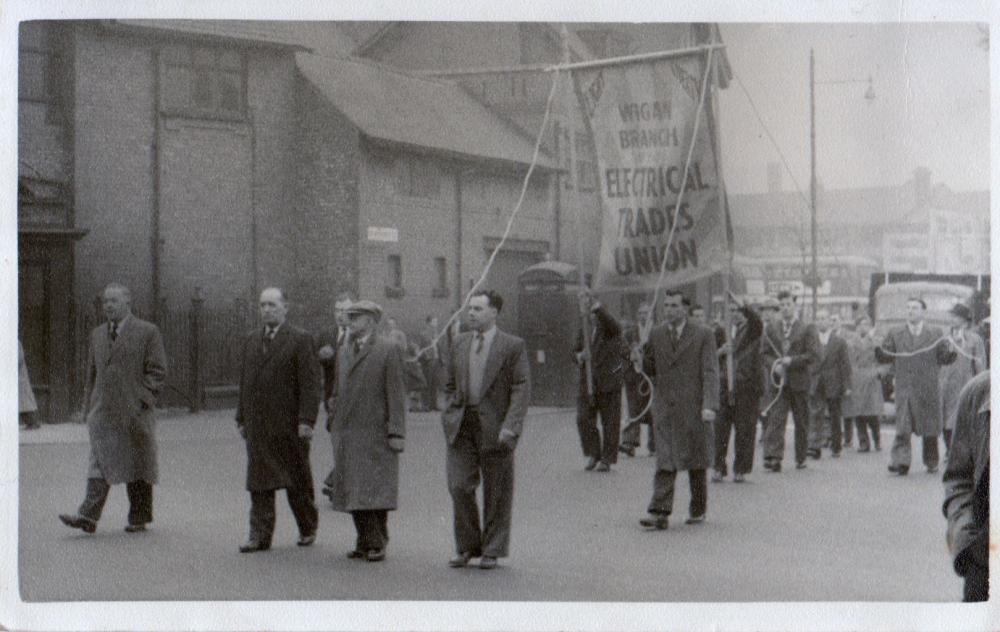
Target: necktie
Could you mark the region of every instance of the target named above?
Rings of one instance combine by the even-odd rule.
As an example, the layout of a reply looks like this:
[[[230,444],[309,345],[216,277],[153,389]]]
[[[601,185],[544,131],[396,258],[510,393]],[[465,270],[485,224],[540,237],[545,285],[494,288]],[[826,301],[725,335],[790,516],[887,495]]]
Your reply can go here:
[[[362,341],[358,336],[353,339],[353,351],[354,355],[358,355],[361,349],[362,345]]]
[[[270,343],[272,342],[276,334],[276,330],[270,327],[266,327],[263,339],[263,346],[265,353],[269,350]]]
[[[109,338],[111,342],[116,341],[117,337],[117,324],[113,321],[109,321]]]
[[[669,328],[670,333],[670,337],[672,346],[676,347],[678,342],[678,335],[677,330],[674,326]]]
[[[475,352],[478,354],[482,352],[484,344],[484,336],[482,332],[477,332],[476,337],[476,347]]]

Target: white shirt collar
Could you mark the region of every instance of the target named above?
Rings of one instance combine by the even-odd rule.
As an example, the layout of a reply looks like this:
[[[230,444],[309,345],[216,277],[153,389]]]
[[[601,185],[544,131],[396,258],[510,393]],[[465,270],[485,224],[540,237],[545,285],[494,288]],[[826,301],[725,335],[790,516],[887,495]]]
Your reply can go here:
[[[917,337],[921,335],[924,323],[924,321],[920,321],[916,326],[914,326],[907,322],[907,326],[911,334],[915,337]]]
[[[490,344],[494,338],[497,332],[497,328],[495,324],[486,331],[482,333],[484,344]]]
[[[833,330],[828,330],[825,332],[818,332],[818,336],[820,341],[824,346],[827,345],[833,333]]]

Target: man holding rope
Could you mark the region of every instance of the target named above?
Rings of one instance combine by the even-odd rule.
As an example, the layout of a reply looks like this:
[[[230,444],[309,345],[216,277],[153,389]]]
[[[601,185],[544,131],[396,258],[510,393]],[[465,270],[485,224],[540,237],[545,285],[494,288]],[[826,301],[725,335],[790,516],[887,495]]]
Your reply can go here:
[[[652,308],[650,304],[643,302],[638,308],[635,324],[628,328],[624,334],[626,343],[629,348],[631,364],[626,369],[624,378],[629,421],[622,433],[622,441],[618,450],[632,458],[640,444],[640,425],[647,425],[647,449],[650,455],[655,454],[655,436],[649,404],[651,390],[642,373],[642,348],[649,339],[650,332],[656,323],[651,316]]]
[[[940,367],[954,362],[957,356],[951,342],[940,329],[924,323],[926,304],[921,298],[914,296],[907,300],[907,323],[889,332],[881,346],[875,349],[876,360],[884,364],[894,363],[895,374],[896,436],[892,447],[889,471],[904,477],[908,472],[911,462],[911,434],[916,433],[923,438],[922,460],[929,473],[936,473],[939,461],[937,436],[941,433],[941,413],[939,383]]]
[[[767,327],[763,338],[762,349],[766,369],[778,385],[778,392],[769,404],[768,421],[765,433],[765,456],[764,467],[774,472],[780,472],[785,446],[785,431],[789,409],[792,413],[794,422],[794,450],[797,469],[805,469],[807,453],[807,434],[809,423],[808,399],[811,382],[811,369],[817,362],[819,355],[819,341],[814,326],[803,323],[797,316],[795,298],[789,291],[781,291],[778,295],[781,317]]]

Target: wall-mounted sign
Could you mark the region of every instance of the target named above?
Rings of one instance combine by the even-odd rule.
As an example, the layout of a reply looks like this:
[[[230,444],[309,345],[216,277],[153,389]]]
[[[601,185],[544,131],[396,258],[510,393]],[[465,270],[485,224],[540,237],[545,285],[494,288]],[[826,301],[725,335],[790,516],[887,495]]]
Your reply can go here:
[[[367,229],[367,238],[369,241],[386,242],[399,242],[399,232],[397,228],[391,227],[385,227],[369,226]]]

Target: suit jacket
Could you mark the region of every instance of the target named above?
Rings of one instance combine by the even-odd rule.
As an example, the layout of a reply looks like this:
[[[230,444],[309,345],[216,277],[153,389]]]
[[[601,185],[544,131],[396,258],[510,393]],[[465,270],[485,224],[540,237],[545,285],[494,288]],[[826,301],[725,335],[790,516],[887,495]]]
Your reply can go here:
[[[325,405],[333,394],[336,381],[337,359],[341,345],[347,340],[349,334],[345,326],[345,330],[342,340],[338,341],[339,331],[339,326],[322,332],[316,339],[315,344],[317,350],[325,346],[330,346],[334,351],[333,357],[323,360],[318,360],[323,373],[323,399]]]
[[[889,332],[881,346],[875,349],[875,355],[880,363],[894,363],[895,379],[896,431],[912,432],[922,436],[935,436],[941,432],[942,425],[939,386],[940,366],[953,363],[958,355],[943,337],[942,330],[925,323],[919,336],[914,337],[905,324]],[[923,349],[929,350],[910,356],[894,356],[890,354],[915,352]]]
[[[620,391],[622,387],[628,354],[622,335],[621,328],[616,319],[602,306],[593,311],[597,322],[596,333],[592,336],[590,346],[594,391],[600,393]],[[585,395],[587,390],[585,365],[580,363],[580,394]],[[582,331],[577,332],[575,352],[584,350]]]
[[[739,328],[733,338],[734,389],[738,398],[759,398],[763,390],[760,341],[763,331],[763,324],[759,316],[748,306],[742,306],[740,310],[746,319],[745,323]],[[728,391],[728,384],[726,362],[727,355],[722,355],[720,359],[720,393],[726,398]]]
[[[702,409],[719,410],[719,367],[713,330],[688,321],[685,325],[676,346],[671,342],[666,323],[654,328],[644,349],[643,369],[654,381],[653,405],[652,409],[658,469],[671,471],[708,468],[713,460],[710,456],[713,443],[713,423],[702,420]]]
[[[301,489],[313,487],[308,458],[307,441],[298,438],[298,424],[314,426],[319,406],[319,368],[311,335],[285,322],[265,350],[263,328],[259,327],[248,333],[244,341],[236,422],[245,431],[248,460],[246,484],[248,491],[261,491],[292,487]]]
[[[823,399],[835,399],[842,398],[846,390],[851,389],[852,379],[852,369],[847,344],[845,340],[835,333],[831,333],[826,346],[820,345],[820,358],[814,368],[814,377],[812,394]]]
[[[529,365],[525,343],[521,338],[508,334],[498,329],[491,345],[483,374],[482,391],[478,408],[479,419],[482,426],[482,450],[489,451],[504,449],[498,443],[501,429],[506,429],[518,439],[522,433],[523,423],[530,399],[530,380]],[[474,334],[467,332],[459,335],[452,347],[448,368],[448,377],[445,389],[447,404],[442,414],[442,422],[448,445],[454,444],[460,429],[468,399],[469,369],[469,354]]]
[[[342,345],[339,354],[337,383],[332,403],[333,417],[330,430],[334,456],[334,468],[329,478],[330,496],[334,509],[347,512],[362,510],[388,510],[396,508],[399,476],[398,455],[389,448],[388,438],[405,436],[406,387],[404,381],[402,351],[396,343],[372,333],[356,355],[351,344]]]
[[[953,560],[955,571],[964,577],[971,564],[986,568],[988,564],[989,514],[989,494],[990,378],[990,371],[983,371],[963,389],[959,399],[958,412],[947,465],[943,478],[945,493],[943,511],[947,521],[947,541]]]
[[[155,325],[131,315],[123,323],[114,342],[110,342],[107,324],[99,325],[90,334],[84,415],[87,422],[91,448],[89,477],[103,478],[112,484],[142,480],[152,483],[157,481],[157,467],[154,419],[155,402],[166,377],[166,357],[160,332]]]
[[[783,355],[791,356],[791,363],[785,372],[785,388],[791,391],[806,392],[810,390],[812,378],[811,369],[819,360],[819,341],[814,327],[796,318],[787,337],[784,334],[782,321],[771,323],[765,330],[761,345],[761,349],[765,365],[768,371],[775,361]]]

